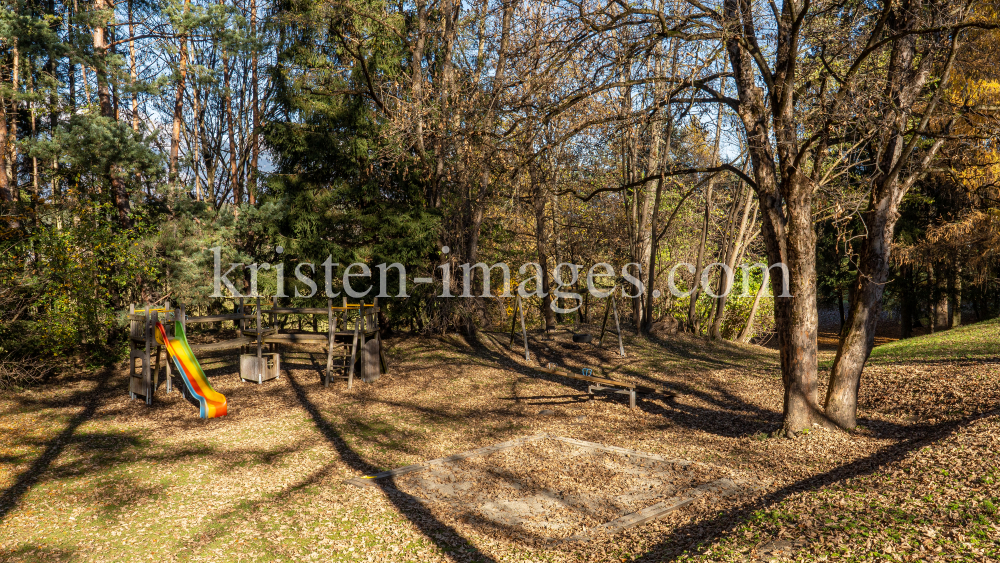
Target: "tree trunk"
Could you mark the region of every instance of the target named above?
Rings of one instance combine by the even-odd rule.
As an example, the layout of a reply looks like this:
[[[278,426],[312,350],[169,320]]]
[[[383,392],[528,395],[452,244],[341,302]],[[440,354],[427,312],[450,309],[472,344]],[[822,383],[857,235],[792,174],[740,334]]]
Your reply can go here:
[[[742,254],[746,247],[745,242],[749,242],[748,224],[753,200],[747,187],[740,223],[738,229],[732,229],[732,235],[725,251],[725,262],[730,271],[734,271],[736,265],[742,258]],[[729,276],[722,274],[719,280],[717,294],[721,296],[717,298],[715,313],[715,318],[710,331],[711,338],[718,339],[722,337],[722,325],[724,318],[725,308],[731,289]],[[734,204],[734,210],[739,208],[740,198]],[[743,195],[742,189],[739,196]]]
[[[745,132],[749,159],[752,164],[755,189],[763,219],[762,230],[770,264],[784,263],[788,270],[787,294],[782,275],[771,278],[784,393],[784,431],[788,436],[822,420],[817,401],[817,323],[815,265],[815,233],[813,229],[812,204],[813,182],[802,174],[796,150],[800,135],[794,113],[795,73],[799,57],[793,24],[800,16],[794,13],[802,6],[784,2],[780,14],[774,78],[766,84],[767,91],[761,86],[754,57],[737,32],[724,41],[739,101],[734,108]],[[736,29],[751,27],[754,16],[747,3],[736,0],[723,0],[723,18]]]
[[[700,282],[706,248],[708,231],[709,227],[712,208],[712,200],[714,184],[714,177],[707,185],[706,192],[705,211],[698,251],[689,306],[688,317],[688,327],[690,331],[696,334],[700,332],[699,320],[697,316],[696,306],[700,291]]]
[[[839,312],[840,324],[838,334],[843,334],[846,321],[843,290],[841,288],[838,292],[838,308]]]
[[[2,171],[6,178],[10,196],[12,202],[20,202],[20,192],[17,179],[18,155],[17,146],[19,106],[16,100],[12,99],[10,103],[11,110],[8,117],[7,133],[3,150],[7,152],[6,165]],[[13,65],[11,75],[12,91],[16,94],[19,90],[19,69],[20,63],[18,42],[16,36],[12,43],[12,51]]]
[[[935,304],[935,317],[933,321],[937,330],[945,330],[950,328],[949,297],[948,289],[950,276],[948,269],[943,264],[935,271],[939,274],[936,277],[935,293],[936,297]]]
[[[555,319],[554,312],[551,307],[551,297],[549,276],[548,272],[547,247],[548,246],[545,219],[546,196],[540,188],[536,188],[533,200],[533,204],[535,216],[536,238],[538,261],[541,270],[542,284],[542,289],[545,295],[541,301],[541,313],[544,321],[546,333],[555,329]]]
[[[655,192],[654,204],[650,221],[650,251],[648,259],[646,278],[646,289],[645,310],[642,316],[642,324],[640,332],[648,334],[651,329],[653,322],[653,306],[654,298],[653,291],[655,280],[657,245],[656,236],[658,226],[657,221],[657,212],[659,208],[663,186],[663,180],[661,177],[657,182]],[[669,152],[669,145],[667,149]]]
[[[224,101],[227,125],[229,152],[230,176],[230,184],[233,195],[234,204],[239,205],[242,201],[242,192],[238,176],[238,156],[235,137],[235,129],[231,98],[230,79],[231,72],[228,53],[224,51],[222,58],[223,62],[224,84]]]
[[[648,247],[646,258],[647,269],[645,287],[644,309],[636,324],[637,332],[648,333],[653,323],[654,290],[656,278],[656,268],[658,217],[664,182],[662,176],[666,171],[667,163],[671,157],[673,131],[675,123],[672,112],[666,111],[666,127],[659,126],[658,119],[651,119],[648,125],[651,130],[651,141],[646,170],[647,175],[661,174],[661,178],[657,180],[651,206],[648,210],[649,231],[643,231],[644,245]],[[677,75],[678,57],[678,40],[672,40],[670,50],[670,80],[675,79]],[[659,78],[665,78],[663,56],[656,56],[655,73]],[[657,82],[653,92],[656,99],[662,99],[667,95],[663,82]],[[635,225],[640,229],[644,229],[644,225]],[[650,197],[647,191],[647,203]]]
[[[915,310],[913,293],[914,287],[912,269],[910,265],[901,266],[899,275],[901,295],[900,328],[901,338],[908,338],[912,337],[913,325],[913,321]]]
[[[881,305],[881,299],[890,268],[890,250],[896,215],[892,201],[886,197],[873,201],[865,221],[869,235],[863,243],[858,262],[858,275],[854,284],[854,297],[850,304],[846,331],[842,335],[832,370],[826,400],[826,415],[842,428],[853,429],[856,425],[857,396],[862,370],[872,348]]]
[[[956,260],[953,265],[951,271],[951,276],[949,277],[950,311],[950,327],[957,327],[962,325],[962,297],[961,262]]]
[[[137,80],[137,56],[134,38],[135,36],[135,27],[133,15],[133,1],[129,0],[128,5],[129,32],[130,78],[133,90],[131,94],[131,108],[132,114],[131,119],[133,132],[137,132],[139,128],[138,94],[135,88]]]
[[[945,139],[939,135],[918,162],[910,163],[910,174],[903,180],[902,169],[910,160],[918,133],[925,131],[950,75],[957,51],[959,33],[952,36],[946,65],[940,75],[940,86],[923,109],[923,116],[914,131],[912,110],[921,98],[920,94],[931,75],[932,57],[918,55],[915,35],[905,34],[893,42],[889,60],[884,96],[892,108],[884,113],[885,140],[878,147],[880,173],[872,180],[872,190],[864,220],[867,232],[859,258],[855,295],[849,314],[847,332],[841,340],[831,373],[831,379],[826,401],[826,415],[841,428],[853,429],[856,425],[858,391],[863,368],[872,348],[885,284],[888,278],[893,231],[898,217],[898,207],[903,197],[931,162]],[[889,32],[910,32],[920,26],[915,13],[901,6],[887,19]]]
[[[179,165],[179,151],[181,128],[181,123],[183,116],[183,98],[185,87],[188,54],[187,47],[187,31],[185,28],[178,37],[179,41],[179,55],[178,78],[175,94],[173,113],[170,151],[169,158],[169,175],[171,183],[175,185],[178,181]],[[190,0],[184,0],[183,13],[188,14]]]
[[[688,320],[689,327],[695,334],[700,332],[699,321],[696,309],[697,302],[701,288],[701,279],[711,214],[713,201],[713,191],[715,180],[714,176],[709,181],[706,191],[705,213],[693,282],[693,290],[690,297]],[[718,166],[723,110],[723,105],[720,101],[717,107],[716,126],[714,143],[712,155],[712,166]]]
[[[765,270],[761,284],[756,293],[746,322],[738,337],[738,341],[742,343],[748,343],[752,337],[755,318],[758,310],[760,301],[766,291],[769,281],[768,272]]]
[[[816,296],[815,241],[816,237],[812,221],[811,187],[793,176],[788,182],[799,181],[803,184],[783,190],[788,194],[786,234],[786,265],[789,271],[789,297],[779,297],[784,290],[782,276],[771,277],[772,292],[775,297],[775,317],[781,360],[784,389],[784,429],[787,434],[799,431],[822,419],[818,406],[817,361],[818,316]],[[780,262],[772,257],[772,263]]]
[[[982,312],[982,290],[974,285],[971,289],[972,295],[972,305],[975,316],[977,322],[984,320],[985,318]]]
[[[194,143],[193,152],[193,168],[195,188],[195,199],[199,202],[203,200],[200,178],[200,165],[202,158],[201,149],[201,123],[202,117],[200,103],[200,94],[197,81],[197,75],[195,75],[192,83],[193,97],[192,97],[194,117],[194,124],[193,139]]]
[[[67,54],[67,58],[68,68],[67,72],[68,76],[69,104],[70,108],[75,110],[76,106],[76,67],[73,57]],[[70,37],[75,31],[75,18],[77,11],[77,0],[73,0],[72,4],[66,7],[69,11],[67,19],[65,33],[66,37]]]
[[[107,34],[107,20],[103,16],[94,25],[92,34],[95,59],[95,72],[101,116],[113,121],[116,117],[109,86],[106,57],[108,45]],[[112,165],[109,172],[113,200],[118,214],[119,224],[127,228],[131,225],[130,212],[130,200],[126,185],[121,177],[120,166]],[[112,17],[114,13],[114,3],[110,0],[95,0],[94,9],[100,11],[109,11]]]
[[[7,104],[5,99],[0,98],[0,202],[6,203],[13,201],[13,195],[8,177],[8,164],[7,160],[8,148]]]
[[[250,180],[248,188],[248,201],[249,205],[255,205],[258,188],[259,136],[260,123],[258,81],[258,56],[256,42],[251,55],[252,107],[251,151]],[[257,5],[256,0],[250,0],[250,24],[252,33],[257,34]]]
[[[40,196],[39,181],[38,158],[32,155],[31,159],[32,165],[32,170],[31,172],[33,197],[36,202]],[[31,137],[33,140],[37,139],[37,122],[35,101],[32,99],[29,103],[29,110]],[[28,87],[29,93],[34,99],[34,79],[33,70],[28,76]],[[34,57],[29,57],[29,68],[34,69],[35,64]]]
[[[101,115],[113,119],[114,113],[110,89],[107,76],[106,57],[108,43],[106,21],[102,18],[100,22],[94,25],[92,34],[94,51],[96,56],[95,71],[97,82],[98,99]],[[95,0],[94,9],[100,11],[113,10],[113,4],[108,0]]]

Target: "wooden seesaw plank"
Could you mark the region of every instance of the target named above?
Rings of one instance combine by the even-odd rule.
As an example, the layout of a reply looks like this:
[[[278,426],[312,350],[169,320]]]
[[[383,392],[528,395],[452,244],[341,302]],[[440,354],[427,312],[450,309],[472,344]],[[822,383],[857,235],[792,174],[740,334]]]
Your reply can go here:
[[[640,385],[603,378],[572,373],[567,370],[560,368],[535,368],[537,371],[584,381],[627,389],[642,393],[655,393],[670,396],[674,394],[659,388]]]

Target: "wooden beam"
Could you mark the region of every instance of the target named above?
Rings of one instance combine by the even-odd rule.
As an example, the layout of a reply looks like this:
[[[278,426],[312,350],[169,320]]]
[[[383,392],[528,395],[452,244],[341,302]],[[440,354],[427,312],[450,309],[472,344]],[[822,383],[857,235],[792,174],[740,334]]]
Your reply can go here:
[[[207,323],[229,321],[236,321],[248,318],[246,315],[238,314],[226,314],[222,315],[210,315],[204,316],[186,317],[186,323]]]
[[[603,338],[605,333],[607,322],[609,317],[610,309],[608,306],[607,301],[605,304],[605,310],[601,330],[600,336],[598,342],[598,346],[599,348],[603,347]]]
[[[326,315],[329,313],[329,309],[325,308],[299,308],[277,307],[273,307],[269,310],[263,311],[270,314],[289,314],[312,315]]]
[[[190,345],[192,352],[209,352],[230,349],[244,346],[255,341],[248,337],[239,337],[239,338],[223,341],[211,343]]]

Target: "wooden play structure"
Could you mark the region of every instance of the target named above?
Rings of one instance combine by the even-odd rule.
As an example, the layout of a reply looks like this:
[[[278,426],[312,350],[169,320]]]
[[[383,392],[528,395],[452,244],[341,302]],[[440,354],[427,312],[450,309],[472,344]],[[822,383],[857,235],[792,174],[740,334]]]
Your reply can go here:
[[[382,351],[378,319],[379,309],[377,299],[372,303],[348,303],[346,297],[338,307],[328,298],[326,308],[281,307],[276,297],[262,301],[259,296],[252,300],[237,299],[232,313],[188,317],[182,304],[171,309],[169,301],[162,307],[147,306],[141,309],[130,304],[129,313],[130,374],[129,391],[131,398],[143,397],[149,405],[159,384],[162,347],[155,338],[156,323],[177,322],[186,335],[187,324],[234,322],[237,336],[223,341],[189,345],[192,353],[240,349],[240,379],[260,384],[280,376],[280,356],[275,347],[283,344],[324,343],[327,355],[323,384],[327,388],[332,380],[339,377],[347,380],[348,389],[352,388],[356,370],[362,381],[372,382],[388,370]],[[166,391],[172,390],[170,361],[164,361]],[[312,317],[312,331],[302,330],[302,317]],[[317,321],[323,315],[327,320],[326,331],[319,331]],[[289,316],[298,316],[298,329],[289,328]]]
[[[160,355],[161,348],[155,338],[155,326],[158,321],[166,322],[171,311],[168,300],[164,307],[159,308],[147,307],[141,310],[136,310],[134,306],[130,305],[128,316],[129,320],[129,365],[130,369],[129,386],[129,394],[131,398],[143,397],[147,404],[151,404],[153,393],[158,386]],[[171,392],[170,368],[168,363],[166,367],[166,392]],[[155,355],[156,365],[154,369],[151,360]],[[137,371],[136,360],[140,361]]]
[[[333,299],[328,299],[327,308],[299,308],[279,306],[277,298],[272,298],[270,309],[261,312],[269,316],[271,332],[260,338],[262,343],[272,345],[312,342],[325,342],[327,358],[323,381],[326,388],[336,376],[336,369],[340,369],[348,384],[348,389],[352,388],[356,370],[360,369],[359,378],[365,382],[373,382],[382,374],[387,372],[387,366],[383,355],[378,320],[379,307],[377,298],[371,303],[349,303],[345,297],[340,306],[333,306]],[[312,317],[312,331],[302,330],[302,317]],[[318,331],[318,319],[322,316],[327,316],[327,331]],[[298,329],[290,329],[288,321],[290,316],[299,316]]]
[[[522,300],[520,294],[516,296],[512,318],[509,348],[513,348],[518,318],[520,319],[520,325],[522,332],[525,360],[530,360],[530,356]],[[616,300],[612,295],[609,299],[611,306],[605,306],[605,312],[602,324],[600,337],[597,344],[598,348],[603,347],[603,339],[606,333],[610,313],[614,311],[615,331],[617,336],[619,347],[619,353],[623,358],[625,355]]]

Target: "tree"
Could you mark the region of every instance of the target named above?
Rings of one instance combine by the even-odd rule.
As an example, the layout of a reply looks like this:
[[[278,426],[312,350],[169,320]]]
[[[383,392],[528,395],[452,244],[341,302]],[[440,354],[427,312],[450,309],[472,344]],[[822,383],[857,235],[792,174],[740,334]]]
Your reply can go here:
[[[598,34],[630,24],[647,29],[651,36],[725,45],[735,92],[732,96],[718,84],[719,76],[705,75],[688,83],[702,93],[698,103],[724,102],[736,115],[747,146],[751,170],[746,173],[727,163],[721,167],[740,175],[754,190],[758,198],[769,261],[788,267],[788,294],[782,286],[782,276],[771,276],[785,395],[784,426],[788,434],[821,423],[853,428],[858,378],[872,341],[877,306],[886,276],[893,224],[899,200],[933,160],[948,129],[950,108],[941,99],[965,30],[983,25],[972,3],[954,10],[942,3],[921,0],[845,6],[824,2],[786,2],[768,12],[744,0],[725,0],[717,7],[689,1],[690,11],[617,4],[593,11],[577,6]],[[835,365],[825,414],[818,401],[816,344],[817,340],[815,198],[816,190],[839,179],[852,165],[854,174],[862,173],[871,197],[865,220],[869,235],[862,244],[857,295]],[[864,147],[872,160],[857,167],[858,147]]]

